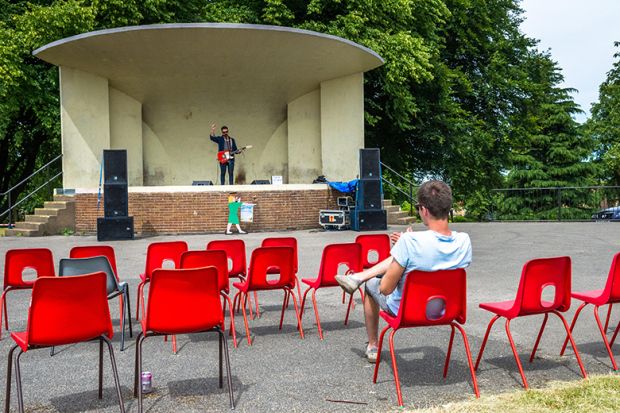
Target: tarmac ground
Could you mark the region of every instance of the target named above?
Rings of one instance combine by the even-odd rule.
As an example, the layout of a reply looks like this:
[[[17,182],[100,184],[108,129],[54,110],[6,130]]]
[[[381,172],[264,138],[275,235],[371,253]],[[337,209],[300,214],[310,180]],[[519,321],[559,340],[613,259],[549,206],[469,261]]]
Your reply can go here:
[[[305,339],[301,339],[297,331],[292,306],[286,311],[283,330],[277,330],[283,295],[280,291],[258,293],[262,316],[249,322],[254,345],[247,344],[241,314],[235,316],[238,346],[235,350],[229,338],[234,395],[237,411],[337,412],[398,411],[388,346],[384,347],[378,382],[372,383],[373,366],[364,357],[366,336],[359,294],[348,325],[343,324],[346,311],[340,288],[320,289],[316,296],[325,340],[319,339],[310,298],[306,304],[303,320]],[[604,288],[613,255],[620,251],[620,225],[602,222],[552,223],[471,223],[453,224],[452,229],[469,233],[473,246],[473,263],[468,269],[468,317],[465,327],[475,362],[491,313],[478,308],[478,303],[514,299],[523,264],[532,258],[565,255],[572,257],[573,291],[580,291]],[[218,367],[217,334],[178,335],[179,352],[173,355],[171,345],[160,337],[147,338],[143,351],[143,369],[152,372],[154,392],[144,397],[144,411],[228,411],[227,387],[218,388]],[[93,342],[59,347],[52,358],[46,349],[28,351],[21,358],[23,388],[26,411],[46,412],[119,411],[108,357],[104,357],[104,392],[102,401],[97,399],[97,371],[98,345]],[[442,373],[450,332],[448,327],[404,329],[395,335],[395,345],[404,400],[407,408],[420,408],[473,398],[473,390],[462,341],[456,336],[448,376],[444,380]],[[299,278],[316,278],[323,248],[326,244],[355,241],[356,232],[311,230],[226,236],[222,234],[159,236],[107,243],[115,247],[120,278],[130,284],[132,310],[135,318],[135,296],[140,274],[144,269],[147,244],[167,240],[186,240],[191,249],[203,249],[210,240],[243,237],[248,257],[266,236],[296,236],[299,247]],[[539,388],[553,380],[573,381],[582,379],[573,352],[558,356],[565,335],[560,320],[550,317],[535,360],[529,364],[529,355],[543,316],[532,316],[513,320],[511,329],[530,387]],[[521,389],[521,381],[501,319],[493,328],[477,375],[481,394],[494,394]],[[574,332],[574,337],[588,373],[604,374],[613,371],[589,306],[582,313]],[[137,404],[132,393],[136,335],[140,324],[134,321],[134,339],[127,338],[125,351],[120,351],[118,300],[110,300],[110,306],[115,332],[113,343],[126,411],[137,411]],[[38,238],[0,237],[0,255],[13,248],[47,247],[53,251],[55,261],[68,256],[71,246],[97,244],[95,236],[51,236]],[[10,331],[22,331],[26,327],[30,290],[8,293]],[[4,328],[0,345],[0,377],[6,378],[7,355],[14,342]],[[575,299],[565,316],[569,324],[580,302]],[[620,320],[619,308],[612,316],[609,335]],[[16,391],[13,384],[11,410],[17,411]],[[406,227],[392,226],[389,231],[402,231]],[[422,224],[415,224],[414,230],[424,230]],[[4,389],[0,389],[1,399],[4,405]]]

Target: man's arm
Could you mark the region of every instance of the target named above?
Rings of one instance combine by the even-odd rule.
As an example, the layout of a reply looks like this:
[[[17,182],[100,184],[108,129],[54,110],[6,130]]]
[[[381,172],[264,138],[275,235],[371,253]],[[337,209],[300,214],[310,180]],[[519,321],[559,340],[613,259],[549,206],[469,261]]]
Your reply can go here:
[[[218,136],[215,135],[215,124],[212,124],[211,127],[210,140],[214,142],[219,144],[218,140]]]
[[[405,268],[400,265],[394,258],[389,265],[387,270],[381,280],[379,288],[380,292],[384,295],[388,295],[392,293],[396,288],[398,284],[404,273]]]

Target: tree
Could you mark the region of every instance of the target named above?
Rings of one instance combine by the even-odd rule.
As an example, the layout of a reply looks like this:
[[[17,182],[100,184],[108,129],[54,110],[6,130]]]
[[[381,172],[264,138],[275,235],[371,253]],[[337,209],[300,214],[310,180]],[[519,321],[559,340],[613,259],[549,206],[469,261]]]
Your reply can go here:
[[[599,86],[599,101],[592,105],[592,115],[586,124],[586,130],[593,138],[597,145],[595,154],[597,162],[601,165],[602,177],[602,183],[610,185],[620,185],[620,51],[613,55],[617,59],[608,73],[605,81]],[[620,42],[616,42],[615,46],[620,48]]]

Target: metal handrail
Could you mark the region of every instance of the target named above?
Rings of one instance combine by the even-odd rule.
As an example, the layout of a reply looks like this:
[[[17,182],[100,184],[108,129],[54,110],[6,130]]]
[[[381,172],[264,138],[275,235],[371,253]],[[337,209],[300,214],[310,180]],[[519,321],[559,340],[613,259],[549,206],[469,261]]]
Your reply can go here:
[[[409,216],[413,215],[413,204],[414,206],[413,188],[415,184],[407,178],[396,171],[392,168],[382,162],[380,162],[382,168],[386,169],[408,184],[409,192],[406,192],[397,185],[382,176],[382,182],[386,183],[404,195],[409,199],[410,208],[409,211]]]
[[[11,193],[16,189],[26,183],[41,172],[48,169],[55,162],[62,158],[62,153],[32,173],[21,181],[4,192],[0,194],[0,196],[4,196],[8,195],[8,209],[5,211],[0,213],[0,218],[2,218],[8,214],[9,218],[8,228],[13,228],[12,219],[12,211],[18,206],[30,198],[41,189],[45,187],[57,178],[62,175],[62,171],[56,174],[38,187],[29,193],[15,204],[13,206],[12,202]]]

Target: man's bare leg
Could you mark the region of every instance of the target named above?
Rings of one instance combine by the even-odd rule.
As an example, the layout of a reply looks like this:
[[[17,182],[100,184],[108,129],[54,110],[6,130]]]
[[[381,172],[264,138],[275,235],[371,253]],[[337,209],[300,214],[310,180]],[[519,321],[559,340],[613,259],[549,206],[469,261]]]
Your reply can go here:
[[[360,272],[348,276],[344,275],[336,275],[335,279],[342,288],[348,293],[352,294],[365,282],[371,279],[384,274],[387,270],[393,259],[391,256],[371,267]]]

